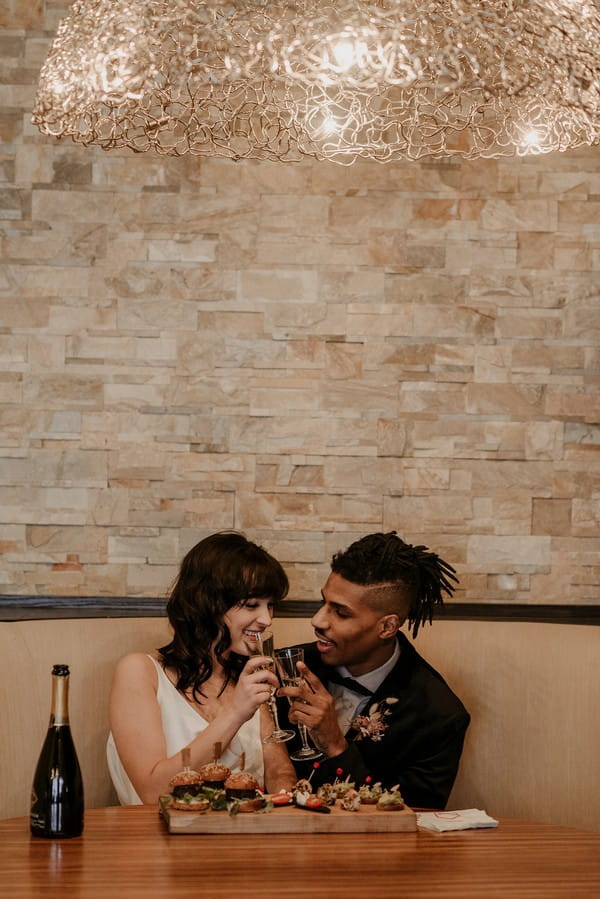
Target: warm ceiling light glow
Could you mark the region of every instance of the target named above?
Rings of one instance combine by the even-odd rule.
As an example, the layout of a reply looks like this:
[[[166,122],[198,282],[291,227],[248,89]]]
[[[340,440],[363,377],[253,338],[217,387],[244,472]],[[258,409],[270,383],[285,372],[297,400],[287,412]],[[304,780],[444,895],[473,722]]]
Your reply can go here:
[[[326,115],[321,129],[323,135],[328,137],[336,133],[339,129],[338,125],[334,117],[330,115]]]
[[[109,149],[127,147],[140,151],[296,161],[306,156],[348,164],[361,157],[383,162],[432,156],[493,157],[567,149],[600,142],[600,13],[595,0],[291,0],[77,0],[61,23],[41,74],[32,118],[42,132]],[[543,141],[522,137],[538,129],[542,122]],[[328,110],[334,109],[328,129],[324,130]]]
[[[355,62],[355,51],[353,42],[349,41],[338,41],[333,46],[333,53],[337,64],[341,69],[346,70],[350,68]]]
[[[332,47],[332,51],[336,66],[340,72],[344,72],[355,66],[362,68],[366,65],[366,61],[368,57],[368,47],[363,41],[343,40],[334,41]]]
[[[523,147],[533,150],[541,145],[543,138],[540,132],[530,127],[523,135],[521,139],[521,143]]]

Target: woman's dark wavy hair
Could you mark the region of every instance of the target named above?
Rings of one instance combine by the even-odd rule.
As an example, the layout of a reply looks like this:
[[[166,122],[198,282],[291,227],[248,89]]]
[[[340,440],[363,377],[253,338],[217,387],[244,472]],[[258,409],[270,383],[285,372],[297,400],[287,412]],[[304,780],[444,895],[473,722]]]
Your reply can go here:
[[[402,593],[409,601],[408,621],[412,628],[412,636],[416,638],[420,625],[427,621],[432,622],[434,608],[443,606],[442,590],[451,597],[455,588],[451,582],[458,583],[454,568],[425,546],[413,546],[406,543],[394,531],[387,533],[377,533],[365,536],[333,556],[331,570],[352,583],[367,586],[397,584],[402,587]]]
[[[167,615],[173,630],[173,639],[158,650],[164,667],[172,668],[177,674],[176,687],[183,692],[191,688],[195,699],[201,702],[202,684],[212,675],[214,658],[223,666],[226,675],[224,687],[231,679],[236,680],[246,659],[233,653],[226,659],[223,654],[230,646],[230,634],[223,618],[229,609],[255,598],[268,598],[276,604],[286,596],[290,585],[281,564],[260,546],[246,539],[242,533],[224,530],[200,541],[183,558],[178,576],[171,591],[167,605]]]

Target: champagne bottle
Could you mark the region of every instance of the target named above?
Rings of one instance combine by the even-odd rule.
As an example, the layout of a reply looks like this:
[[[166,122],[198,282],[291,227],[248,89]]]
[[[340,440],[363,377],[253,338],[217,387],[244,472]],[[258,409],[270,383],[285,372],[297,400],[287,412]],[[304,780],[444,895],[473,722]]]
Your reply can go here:
[[[64,664],[56,664],[52,670],[52,701],[49,727],[41,751],[33,779],[31,802],[30,829],[33,836],[51,838],[66,838],[79,836],[83,829],[84,807],[83,785],[80,768],[70,728],[68,710],[69,667]]]

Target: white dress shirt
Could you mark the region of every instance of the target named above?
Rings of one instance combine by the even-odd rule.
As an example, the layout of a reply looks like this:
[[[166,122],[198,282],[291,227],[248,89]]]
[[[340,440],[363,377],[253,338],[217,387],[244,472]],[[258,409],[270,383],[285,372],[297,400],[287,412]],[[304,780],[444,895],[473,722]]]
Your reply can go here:
[[[365,696],[341,684],[331,683],[327,687],[335,701],[335,707],[339,725],[343,735],[347,732],[352,720],[369,706],[371,702],[371,697]],[[357,682],[374,693],[398,661],[400,654],[398,642],[396,640],[393,654],[383,665],[363,675],[354,677],[343,665],[335,669],[343,677],[351,677]]]

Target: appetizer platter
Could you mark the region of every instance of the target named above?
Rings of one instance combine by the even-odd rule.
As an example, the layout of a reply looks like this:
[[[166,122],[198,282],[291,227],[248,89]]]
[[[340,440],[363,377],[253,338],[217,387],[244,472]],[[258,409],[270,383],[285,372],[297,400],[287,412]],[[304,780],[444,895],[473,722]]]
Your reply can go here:
[[[171,781],[170,792],[159,797],[159,809],[170,834],[191,833],[214,834],[218,833],[413,832],[417,830],[415,812],[404,803],[398,787],[387,790],[369,781],[358,788],[349,779],[341,780],[337,777],[332,784],[323,784],[315,793],[309,780],[299,780],[291,790],[269,795],[261,792],[254,777],[243,770],[232,772],[225,766],[216,762],[196,772],[187,767]]]
[[[316,814],[292,805],[275,807],[250,815],[231,816],[226,813],[210,811],[202,813],[187,812],[166,808],[162,812],[169,834],[264,833],[318,833],[413,832],[417,830],[415,813],[407,807],[397,812],[376,811],[372,806],[363,806],[356,812],[348,812],[338,806],[331,809],[331,814]]]

